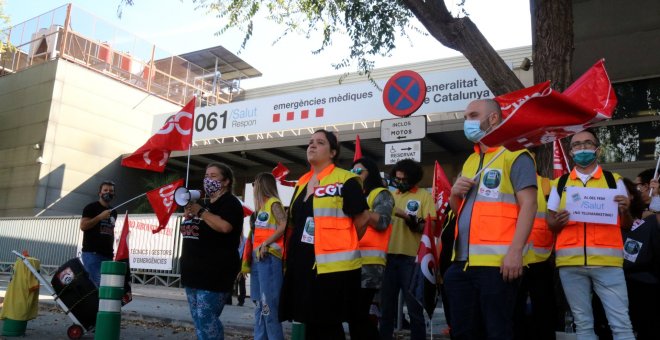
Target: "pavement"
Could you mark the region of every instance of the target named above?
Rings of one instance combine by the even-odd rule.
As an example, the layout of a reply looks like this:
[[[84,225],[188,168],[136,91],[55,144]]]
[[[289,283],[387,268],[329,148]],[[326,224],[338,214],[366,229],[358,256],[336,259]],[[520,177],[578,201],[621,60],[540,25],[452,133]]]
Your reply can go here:
[[[122,308],[122,324],[121,337],[127,339],[194,339],[194,325],[189,311],[184,289],[159,286],[133,284],[133,301]],[[25,339],[67,339],[66,334],[67,328],[73,324],[69,317],[64,314],[54,301],[47,288],[41,286],[39,300],[40,308],[39,315],[36,319],[29,321]],[[254,304],[247,298],[244,306],[226,305],[220,318],[224,326],[227,339],[251,339],[254,325]],[[446,325],[442,308],[436,308],[433,319],[428,324],[429,338],[436,339],[449,339],[441,334]],[[0,274],[0,299],[4,299],[5,292],[10,278],[8,274]],[[409,331],[401,330],[396,333],[396,339],[409,339]],[[288,339],[291,333],[291,326],[290,322],[284,322],[283,326]],[[93,334],[86,334],[82,339],[93,339]],[[50,281],[49,277],[45,278]]]

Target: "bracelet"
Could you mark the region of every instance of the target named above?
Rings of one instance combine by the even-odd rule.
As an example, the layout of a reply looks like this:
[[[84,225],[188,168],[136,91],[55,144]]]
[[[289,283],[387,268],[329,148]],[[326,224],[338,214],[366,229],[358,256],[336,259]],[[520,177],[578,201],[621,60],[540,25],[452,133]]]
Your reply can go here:
[[[207,208],[203,208],[199,210],[197,214],[197,217],[201,218],[204,212],[208,212],[208,209]]]

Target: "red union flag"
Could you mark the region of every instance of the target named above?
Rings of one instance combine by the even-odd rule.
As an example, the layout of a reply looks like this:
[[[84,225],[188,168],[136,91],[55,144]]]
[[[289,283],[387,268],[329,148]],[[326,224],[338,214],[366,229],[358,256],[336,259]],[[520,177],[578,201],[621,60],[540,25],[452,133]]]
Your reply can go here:
[[[567,162],[565,154],[564,154],[562,145],[560,140],[555,140],[553,143],[553,177],[558,178],[565,174],[569,173],[570,169]]]
[[[127,241],[128,234],[129,232],[129,228],[128,211],[126,211],[124,222],[122,230],[118,247],[116,253],[114,261],[128,260],[129,256],[129,249]]]
[[[132,154],[121,161],[122,166],[148,170],[159,172],[163,172],[171,151],[176,150],[187,150],[192,143],[195,102],[195,96],[179,113],[168,118],[162,128],[154,135],[141,147]]]
[[[604,67],[604,61],[600,60],[561,94],[550,87],[550,81],[494,98],[501,106],[504,119],[502,123],[496,127],[479,141],[490,147],[503,145],[508,149],[513,151],[548,143],[579,132],[599,121],[610,118],[617,102],[616,96]]]
[[[418,250],[417,256],[415,262],[416,264],[411,277],[410,288],[410,292],[418,303],[427,311],[429,318],[432,317],[436,304],[437,296],[436,280],[437,258],[435,243],[435,238],[432,233],[432,218],[427,216],[425,225]]]
[[[159,223],[159,227],[151,232],[153,233],[157,233],[166,227],[170,217],[177,207],[177,205],[174,199],[174,192],[178,187],[183,186],[184,182],[183,178],[174,182],[147,192],[147,197],[158,219]]]
[[[362,153],[361,148],[360,139],[359,135],[356,135],[355,150],[354,158],[353,160],[354,162],[359,159],[362,158]]]
[[[290,173],[289,169],[285,166],[278,162],[277,166],[271,172],[275,178],[280,184],[285,186],[294,187],[296,183],[294,182],[289,181],[285,180],[285,177]]]
[[[435,207],[437,216],[437,220],[435,236],[439,237],[443,225],[448,212],[449,198],[451,191],[451,186],[444,171],[437,161],[435,161],[434,175],[433,179],[432,194],[435,203]]]

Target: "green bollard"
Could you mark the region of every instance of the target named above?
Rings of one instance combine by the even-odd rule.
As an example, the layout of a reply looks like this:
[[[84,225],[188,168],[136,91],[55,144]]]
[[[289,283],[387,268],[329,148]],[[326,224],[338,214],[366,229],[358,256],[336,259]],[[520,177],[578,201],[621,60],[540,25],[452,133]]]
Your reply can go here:
[[[94,340],[118,340],[120,336],[121,310],[121,300],[124,293],[124,278],[127,267],[125,262],[103,261],[101,268],[101,280],[99,290],[99,307],[97,315]]]
[[[291,340],[304,340],[305,338],[305,326],[303,323],[295,322],[296,321],[292,322],[292,335]]]

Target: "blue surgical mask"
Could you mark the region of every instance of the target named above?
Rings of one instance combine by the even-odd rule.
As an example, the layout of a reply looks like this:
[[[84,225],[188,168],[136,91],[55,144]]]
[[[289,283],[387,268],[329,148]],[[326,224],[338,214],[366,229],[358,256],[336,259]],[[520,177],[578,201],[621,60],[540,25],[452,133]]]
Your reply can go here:
[[[467,139],[475,143],[479,142],[481,138],[485,136],[486,132],[481,129],[481,121],[477,120],[464,120],[464,133]]]
[[[596,158],[596,150],[588,150],[584,149],[582,150],[574,151],[572,157],[575,163],[580,166],[584,167],[588,166],[594,162]]]

